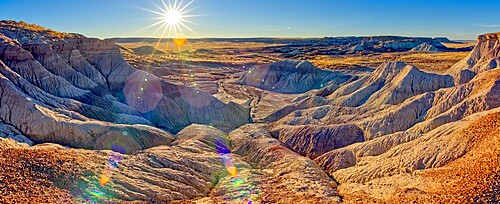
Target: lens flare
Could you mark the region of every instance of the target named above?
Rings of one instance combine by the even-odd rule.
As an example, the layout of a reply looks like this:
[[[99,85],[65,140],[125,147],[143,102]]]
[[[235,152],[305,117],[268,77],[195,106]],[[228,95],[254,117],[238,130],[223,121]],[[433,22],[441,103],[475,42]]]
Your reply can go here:
[[[227,170],[230,175],[234,177],[237,175],[237,170],[235,166],[231,166],[227,167]]]
[[[178,89],[180,93],[182,99],[187,103],[195,108],[200,108],[208,106],[211,103],[215,102],[214,100],[209,98],[208,96],[209,94],[200,90],[187,87],[183,86],[179,86]],[[195,86],[196,86],[196,83],[191,84]],[[207,118],[205,119],[209,120],[208,116],[206,116]]]
[[[220,138],[216,138],[215,143],[216,150],[219,155],[221,156],[221,160],[230,176],[236,177],[237,175],[237,170],[232,161],[232,159],[230,155],[231,152],[228,146],[224,140]]]
[[[105,186],[111,179],[111,171],[109,171],[106,167],[106,170],[105,168],[101,174],[100,180],[99,182],[101,186]]]
[[[123,154],[127,153],[127,149],[117,144],[113,144],[111,147],[112,152],[110,153],[104,168],[101,173],[100,178],[94,178],[93,176],[89,178],[89,183],[86,182],[88,181],[80,180],[77,185],[79,187],[71,190],[71,194],[75,196],[76,203],[86,203],[93,204],[102,203],[106,200],[111,199],[115,196],[109,189],[109,185],[105,187],[112,177],[112,172],[117,169],[119,165],[123,158]],[[65,199],[61,199],[60,202],[63,203],[69,202]]]
[[[150,111],[154,110],[163,96],[162,84],[161,79],[153,75],[143,71],[137,71],[127,77],[123,91],[127,104],[142,113],[150,112]]]
[[[113,152],[111,152],[107,161],[107,163],[101,174],[101,176],[99,182],[100,186],[102,187],[104,186],[111,180],[112,172],[113,171],[118,168],[119,164],[124,156],[121,154],[126,152],[126,149],[122,147],[117,145],[113,145],[112,148]]]
[[[226,139],[220,138],[216,138],[214,142],[216,152],[220,155],[222,163],[223,163],[228,173],[231,177],[231,186],[229,186],[223,199],[230,200],[239,200],[245,203],[250,203],[258,197],[259,189],[255,187],[253,182],[248,182],[249,177],[244,177],[245,174],[239,175],[236,167],[233,162],[231,155],[231,151],[228,143]]]
[[[103,197],[103,193],[95,189],[91,189],[90,191],[89,189],[89,194],[91,194],[91,195],[96,197],[101,198]]]
[[[238,186],[244,183],[244,180],[240,178],[238,178],[233,181],[233,185]]]
[[[187,42],[187,38],[183,35],[177,35],[173,40],[174,44],[178,46],[179,47],[184,46]]]

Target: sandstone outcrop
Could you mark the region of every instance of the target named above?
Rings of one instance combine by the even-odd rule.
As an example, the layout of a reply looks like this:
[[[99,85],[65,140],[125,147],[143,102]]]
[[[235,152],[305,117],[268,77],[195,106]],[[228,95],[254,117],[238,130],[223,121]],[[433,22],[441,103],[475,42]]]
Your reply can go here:
[[[171,144],[151,148],[128,155],[121,155],[109,181],[104,185],[100,185],[101,172],[106,166],[105,161],[109,162],[112,154],[117,157],[115,152],[63,148],[45,147],[36,148],[16,145],[12,140],[5,142],[0,138],[0,154],[11,155],[18,151],[18,156],[12,158],[7,168],[38,168],[38,179],[32,179],[44,183],[62,202],[76,203],[85,201],[118,202],[125,202],[129,201],[150,203],[195,200],[202,203],[222,202],[237,203],[244,200],[256,203],[269,202],[279,202],[284,203],[299,200],[316,203],[340,203],[340,198],[335,190],[336,184],[312,160],[302,157],[286,147],[286,145],[271,137],[268,131],[258,125],[246,125],[234,131],[228,136],[223,132],[213,127],[201,125],[190,125],[179,132]],[[12,189],[2,197],[12,201],[21,201],[27,198],[33,202],[54,202],[54,196],[39,196],[40,192],[28,187],[23,187],[32,191],[34,195],[17,197],[18,189]],[[217,148],[217,141],[225,141],[229,155],[237,170],[237,176],[231,176],[226,169]],[[15,177],[1,178],[0,180],[10,188],[15,185]],[[35,155],[41,159],[36,160],[30,159],[27,164],[13,158],[25,158]],[[25,173],[26,177],[31,179],[37,176]],[[17,185],[26,185],[29,181],[20,181]],[[48,174],[53,173],[49,178],[39,176]],[[3,149],[6,144],[9,149]]]
[[[386,152],[377,156],[359,158],[354,167],[339,170],[332,174],[340,183],[351,182],[359,182],[363,183],[373,179],[404,173],[410,173],[416,170],[434,168],[442,166],[462,156],[472,149],[475,141],[482,140],[474,134],[475,130],[471,130],[471,122],[488,114],[493,114],[498,113],[499,109],[493,109],[493,110],[476,114],[460,121],[449,123],[410,141],[396,146],[390,149]],[[493,128],[498,129],[498,123]]]
[[[332,100],[332,105],[354,107],[359,106],[364,104],[368,106],[375,106],[385,104],[398,104],[411,97],[422,93],[452,86],[454,80],[449,76],[440,75],[424,72],[413,66],[400,62],[388,62],[381,65],[370,75],[363,77],[358,80],[341,87],[327,97],[328,99]]]
[[[258,166],[264,172],[270,171],[272,174],[265,174],[260,187],[262,191],[268,193],[269,202],[287,203],[300,201],[301,202],[324,203],[337,203],[342,202],[335,189],[336,183],[327,176],[312,160],[301,156],[289,149],[287,145],[272,137],[270,133],[262,125],[250,124],[241,127],[232,132],[228,136],[229,140],[234,148],[233,153],[240,155],[247,161]]]
[[[81,35],[61,33],[30,24],[7,21],[0,21],[0,84],[2,88],[1,107],[2,124],[14,127],[20,134],[37,143],[51,142],[74,147],[101,149],[110,147],[113,142],[122,143],[131,151],[169,143],[172,139],[171,133],[175,133],[191,123],[210,124],[227,132],[249,121],[248,110],[234,103],[226,104],[203,91],[179,85],[171,84],[151,74],[134,69],[122,57],[117,46],[112,41],[87,38]],[[59,133],[70,133],[70,137]]]
[[[478,118],[498,113],[500,105],[500,94],[499,90],[500,71],[496,69],[481,72],[469,82],[459,85],[453,86],[451,76],[432,75],[422,72],[422,79],[430,79],[439,85],[427,90],[409,89],[417,91],[401,97],[392,104],[387,96],[397,93],[403,88],[385,88],[392,86],[385,84],[380,88],[378,83],[366,94],[361,97],[352,98],[355,92],[367,89],[366,81],[376,81],[380,77],[395,76],[400,75],[405,76],[418,75],[415,68],[401,64],[394,63],[385,67],[400,68],[392,72],[377,70],[365,78],[376,76],[372,80],[362,79],[345,85],[332,92],[328,97],[334,103],[303,110],[297,110],[272,124],[269,128],[298,129],[306,130],[310,127],[346,124],[356,124],[363,132],[365,141],[334,149],[321,155],[315,155],[314,160],[343,185],[350,189],[350,183],[360,183],[377,182],[381,179],[390,179],[402,175],[420,170],[441,167],[463,156],[473,148],[474,141],[481,140],[476,136],[467,132],[477,127],[469,125]],[[397,77],[387,77],[391,80],[380,80],[394,82],[400,87],[403,83]],[[481,37],[483,43],[489,40],[496,40],[496,37]],[[347,107],[344,101],[354,100],[353,107]],[[304,140],[304,142],[314,144],[315,140]],[[301,146],[297,147],[291,146],[301,153]],[[366,100],[355,100],[363,97]],[[411,75],[400,74],[405,72]]]
[[[78,159],[78,168],[84,171],[70,180],[66,181],[67,185],[52,184],[51,188],[55,187],[69,190],[70,194],[66,202],[77,202],[93,200],[108,201],[122,201],[165,202],[169,202],[174,200],[191,199],[202,196],[207,196],[212,186],[217,182],[217,178],[227,174],[213,143],[218,138],[227,140],[225,133],[212,127],[197,125],[192,125],[179,132],[173,144],[151,148],[131,155],[121,155],[119,160],[115,161],[117,168],[108,183],[104,185],[100,184],[101,172],[106,166],[106,160],[111,161],[107,156],[119,154],[108,151],[97,151],[73,149],[61,149],[51,153],[55,156],[62,154],[68,155],[67,159]],[[247,165],[238,158],[233,156],[233,161],[239,166]],[[64,174],[59,174],[60,170],[53,175],[55,180],[64,177]],[[30,151],[35,151],[32,147],[19,152]],[[34,159],[34,165],[41,165]],[[43,161],[48,165],[51,161]]]
[[[313,159],[329,151],[349,145],[353,143],[364,141],[363,131],[355,125],[351,124],[342,124],[340,125],[316,126],[312,125],[302,126],[298,125],[289,127],[290,126],[279,126],[271,130],[273,136],[288,145],[296,151],[309,158]]]
[[[454,76],[456,84],[461,84],[465,83],[469,81],[478,74],[489,70],[494,69],[500,66],[500,54],[498,51],[500,48],[499,33],[488,33],[490,34],[479,35],[477,44],[467,57],[462,60],[450,68],[448,72]]]
[[[412,52],[436,52],[440,51],[437,47],[432,44],[427,43],[423,43],[415,47],[410,50]]]
[[[339,149],[335,148],[324,154],[314,155],[315,160],[330,173],[356,165],[359,160],[367,156],[377,156],[401,144],[410,142],[432,131],[436,135],[435,129],[446,124],[461,120],[475,113],[491,110],[500,106],[498,94],[498,80],[500,80],[500,72],[493,70],[486,73],[468,83],[458,86],[452,86],[452,77],[425,73],[411,66],[400,63],[388,63],[376,70],[370,75],[342,86],[334,91],[328,96],[331,100],[331,104],[327,102],[309,109],[295,110],[285,117],[273,123],[269,128],[284,131],[302,132],[301,136],[293,135],[297,138],[311,138],[314,134],[308,134],[306,130],[315,126],[326,127],[332,125],[353,124],[360,128],[365,142],[357,143]],[[291,146],[308,157],[312,155],[305,152],[302,145]],[[318,141],[314,139],[296,139],[305,144],[313,144]],[[362,104],[354,107],[346,107],[345,101],[355,101],[351,106]],[[363,97],[355,97],[354,93],[364,93]],[[409,82],[405,79],[414,78],[416,82]],[[290,141],[290,138],[286,138],[282,141]],[[400,86],[409,85],[407,89]],[[418,90],[422,87],[429,89]],[[412,90],[406,92],[400,90]],[[373,83],[380,81],[384,83]]]
[[[314,89],[318,89],[330,84],[334,84],[339,85],[349,80],[352,76],[343,74],[338,72],[323,70],[315,67],[310,63],[306,61],[290,61],[285,61],[277,62],[267,65],[258,66],[251,69],[239,79],[238,83],[263,89],[283,93],[302,93]]]

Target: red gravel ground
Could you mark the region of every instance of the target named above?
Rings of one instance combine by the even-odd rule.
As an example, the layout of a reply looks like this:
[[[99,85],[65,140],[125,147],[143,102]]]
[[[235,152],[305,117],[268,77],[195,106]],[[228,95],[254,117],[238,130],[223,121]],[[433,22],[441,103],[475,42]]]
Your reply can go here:
[[[78,155],[70,154],[66,150],[63,154],[60,150],[28,149],[0,149],[0,203],[72,203],[72,197],[69,191],[59,188],[71,185],[70,181],[75,181],[82,173],[82,169],[80,165],[82,160]]]

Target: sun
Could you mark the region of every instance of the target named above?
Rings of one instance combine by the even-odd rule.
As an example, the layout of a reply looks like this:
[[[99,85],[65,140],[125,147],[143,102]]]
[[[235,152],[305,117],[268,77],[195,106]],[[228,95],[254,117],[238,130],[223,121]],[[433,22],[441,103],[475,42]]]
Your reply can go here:
[[[197,34],[187,25],[191,23],[188,19],[197,15],[188,14],[192,11],[189,7],[195,1],[192,0],[185,4],[183,0],[169,0],[168,2],[161,0],[161,6],[155,5],[158,10],[143,9],[159,16],[152,18],[158,21],[154,23],[145,28],[146,29],[153,27],[158,26],[157,30],[154,33],[161,31],[161,38],[167,37],[174,38],[180,35],[184,36],[185,29],[192,33]]]
[[[167,14],[166,12],[163,19],[168,25],[172,26],[176,26],[182,19],[182,15],[178,11],[172,10],[171,11],[167,11]]]

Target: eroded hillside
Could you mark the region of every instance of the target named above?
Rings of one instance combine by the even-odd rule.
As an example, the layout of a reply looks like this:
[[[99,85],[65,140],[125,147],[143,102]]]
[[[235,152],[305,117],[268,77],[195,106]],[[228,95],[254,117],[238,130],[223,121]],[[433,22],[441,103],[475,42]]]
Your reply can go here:
[[[469,56],[442,74],[428,72],[403,62],[385,62],[376,67],[359,71],[346,70],[326,71],[305,61],[287,61],[253,67],[222,69],[227,71],[215,81],[217,89],[209,92],[168,80],[205,69],[203,65],[189,66],[186,73],[183,67],[168,68],[146,71],[136,69],[126,61],[113,41],[87,38],[81,35],[61,33],[25,23],[0,21],[0,165],[0,202],[5,203],[53,203],[58,202],[81,203],[191,203],[411,203],[494,203],[499,201],[500,163],[499,137],[500,127],[500,71],[498,67],[499,39],[493,34],[481,35],[477,44]],[[437,42],[418,41],[402,38],[405,51],[417,46],[428,51],[440,46]],[[364,44],[387,49],[402,45],[359,38]],[[161,72],[170,73],[171,77],[155,76]],[[209,67],[211,73],[219,67]],[[322,43],[339,41],[328,39]]]

